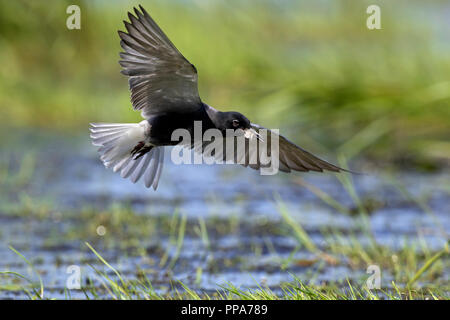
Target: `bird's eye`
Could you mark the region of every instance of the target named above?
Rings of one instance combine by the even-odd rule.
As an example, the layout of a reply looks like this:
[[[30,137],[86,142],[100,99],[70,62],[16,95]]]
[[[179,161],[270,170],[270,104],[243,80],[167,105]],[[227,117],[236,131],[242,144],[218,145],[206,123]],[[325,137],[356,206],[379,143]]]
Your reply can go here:
[[[239,126],[239,121],[237,120],[233,120],[232,125],[233,123],[233,127],[235,127],[235,128]]]

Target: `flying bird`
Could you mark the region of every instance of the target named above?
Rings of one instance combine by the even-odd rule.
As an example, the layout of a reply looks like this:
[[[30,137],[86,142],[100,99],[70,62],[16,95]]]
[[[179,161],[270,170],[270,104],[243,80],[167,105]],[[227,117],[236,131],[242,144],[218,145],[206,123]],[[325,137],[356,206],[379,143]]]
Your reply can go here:
[[[105,166],[119,172],[123,178],[130,178],[133,184],[143,177],[145,186],[156,190],[162,171],[164,159],[164,147],[176,145],[179,141],[172,141],[172,133],[177,129],[184,129],[193,134],[195,122],[200,122],[203,133],[209,129],[216,129],[222,132],[229,130],[242,130],[246,140],[257,139],[263,141],[259,133],[266,129],[251,122],[239,112],[221,112],[203,102],[200,98],[198,90],[198,70],[180,52],[141,5],[138,9],[134,7],[134,15],[128,11],[129,22],[124,21],[126,32],[118,31],[122,50],[119,63],[122,67],[121,73],[128,76],[133,108],[140,111],[144,120],[139,123],[90,123],[92,144],[99,147],[100,158]],[[349,171],[334,165],[315,156],[273,131],[269,130],[266,139],[270,141],[274,137],[278,139],[278,158],[279,170],[284,172],[297,171]],[[233,158],[234,162],[255,169],[260,169],[264,166],[260,158],[259,150],[253,147],[244,152],[244,159]],[[205,143],[195,148],[195,141],[191,141],[188,146],[201,154],[205,149]],[[216,158],[223,158],[225,154],[212,154]],[[250,157],[257,160],[251,162]],[[225,136],[224,141],[229,138]]]

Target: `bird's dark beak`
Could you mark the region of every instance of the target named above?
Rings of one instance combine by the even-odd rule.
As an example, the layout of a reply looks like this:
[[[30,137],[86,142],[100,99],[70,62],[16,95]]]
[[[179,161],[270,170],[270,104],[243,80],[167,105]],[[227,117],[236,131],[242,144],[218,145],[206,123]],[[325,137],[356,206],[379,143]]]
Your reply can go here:
[[[260,141],[264,141],[261,137],[261,136],[257,131],[252,128],[247,128],[249,129],[244,129],[244,134],[245,138],[250,139],[254,138],[254,137]]]

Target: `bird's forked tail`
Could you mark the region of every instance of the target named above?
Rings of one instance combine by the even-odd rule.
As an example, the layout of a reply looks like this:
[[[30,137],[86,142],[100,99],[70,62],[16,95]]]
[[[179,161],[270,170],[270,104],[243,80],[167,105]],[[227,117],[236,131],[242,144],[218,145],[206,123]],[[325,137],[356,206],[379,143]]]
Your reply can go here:
[[[111,168],[115,172],[119,172],[123,178],[130,178],[133,183],[137,182],[144,175],[144,182],[147,188],[151,186],[156,190],[163,166],[164,152],[163,147],[153,147],[146,144],[146,132],[149,123],[145,120],[140,123],[91,123],[90,132],[93,145],[98,146],[101,160],[106,168]],[[139,153],[139,149],[144,151]]]

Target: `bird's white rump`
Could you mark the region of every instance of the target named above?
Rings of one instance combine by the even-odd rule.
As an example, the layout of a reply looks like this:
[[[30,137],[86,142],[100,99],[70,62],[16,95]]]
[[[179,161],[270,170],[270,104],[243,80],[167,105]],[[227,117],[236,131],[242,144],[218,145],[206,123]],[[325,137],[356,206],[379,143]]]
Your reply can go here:
[[[91,123],[91,137],[93,145],[99,146],[100,159],[107,168],[111,168],[115,172],[119,172],[123,178],[129,178],[135,184],[143,175],[146,188],[152,186],[156,191],[163,166],[164,152],[163,147],[154,147],[148,152],[141,157],[134,157],[133,150],[135,146],[141,143],[145,146],[151,147],[148,138],[148,132],[150,128],[149,122],[145,120],[138,123]]]

